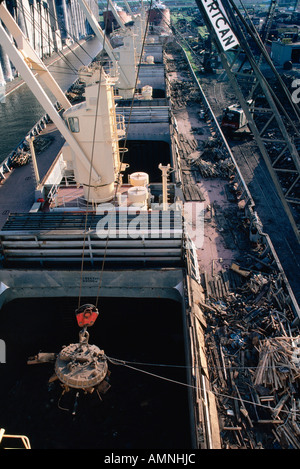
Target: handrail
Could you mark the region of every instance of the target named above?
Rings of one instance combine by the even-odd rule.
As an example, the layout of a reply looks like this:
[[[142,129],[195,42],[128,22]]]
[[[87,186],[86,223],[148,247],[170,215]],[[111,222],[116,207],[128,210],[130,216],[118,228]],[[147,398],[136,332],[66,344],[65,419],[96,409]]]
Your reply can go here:
[[[25,449],[31,449],[30,441],[28,437],[24,435],[17,435],[7,434],[5,433],[5,429],[1,428],[0,429],[0,444],[1,444],[4,438],[11,439],[20,439],[22,442]],[[15,448],[10,448],[6,447],[3,449],[17,449]]]

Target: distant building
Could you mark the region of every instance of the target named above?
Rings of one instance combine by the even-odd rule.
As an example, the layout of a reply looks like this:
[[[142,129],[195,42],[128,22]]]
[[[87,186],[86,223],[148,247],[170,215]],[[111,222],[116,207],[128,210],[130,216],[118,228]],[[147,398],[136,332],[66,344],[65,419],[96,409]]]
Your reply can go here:
[[[290,61],[295,64],[300,64],[300,41],[292,43],[285,43],[281,41],[273,41],[271,49],[271,57],[275,64],[281,66]]]

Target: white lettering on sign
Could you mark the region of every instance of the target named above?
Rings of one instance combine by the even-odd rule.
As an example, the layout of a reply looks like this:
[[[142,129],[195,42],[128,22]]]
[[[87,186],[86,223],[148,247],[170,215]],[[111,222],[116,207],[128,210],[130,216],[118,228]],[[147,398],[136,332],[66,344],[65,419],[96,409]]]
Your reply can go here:
[[[221,2],[216,0],[201,0],[204,8],[215,31],[221,45],[224,51],[226,51],[234,47],[239,44],[238,40],[232,30],[227,17],[223,6]]]

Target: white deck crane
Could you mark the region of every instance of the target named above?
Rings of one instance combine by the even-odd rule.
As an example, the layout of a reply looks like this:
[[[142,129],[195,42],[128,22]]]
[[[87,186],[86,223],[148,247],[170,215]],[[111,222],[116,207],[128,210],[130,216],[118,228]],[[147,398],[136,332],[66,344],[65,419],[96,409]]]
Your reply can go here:
[[[109,5],[114,16],[121,29],[121,34],[125,34],[127,30],[132,30],[134,36],[135,42],[136,54],[138,58],[142,52],[145,32],[146,26],[145,15],[145,11],[143,1],[140,9],[140,13],[133,13],[130,8],[128,4],[126,5],[130,12],[131,17],[134,24],[127,29],[123,20],[119,14],[117,9],[112,1],[113,0],[109,0]]]
[[[104,33],[98,23],[93,13],[90,9],[85,0],[78,0],[79,3],[86,16],[88,21],[96,36],[100,41],[113,64],[116,73],[119,73],[119,79],[117,85],[116,85],[120,91],[121,96],[125,98],[131,98],[133,95],[135,90],[136,76],[136,65],[134,41],[133,33],[130,33],[124,37],[124,46],[114,49],[112,47],[107,39],[104,35]]]
[[[121,167],[118,142],[125,134],[124,119],[118,120],[116,115],[114,93],[113,89],[114,81],[106,75],[103,69],[94,70],[94,80],[89,79],[89,83],[85,89],[86,102],[72,106],[48,70],[32,48],[17,24],[2,2],[0,6],[0,18],[16,42],[15,46],[0,20],[0,43],[31,90],[66,141],[62,151],[64,161],[73,169],[77,184],[83,186],[85,199],[92,203],[102,203],[111,200],[114,196],[114,185],[125,165]],[[60,103],[64,108],[63,119],[59,114],[34,74],[33,69],[37,72]],[[97,99],[100,94],[102,99]]]

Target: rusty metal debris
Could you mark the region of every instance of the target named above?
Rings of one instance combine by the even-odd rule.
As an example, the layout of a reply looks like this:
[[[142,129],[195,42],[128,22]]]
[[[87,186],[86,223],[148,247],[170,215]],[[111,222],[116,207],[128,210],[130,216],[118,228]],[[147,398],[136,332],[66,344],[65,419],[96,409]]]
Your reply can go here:
[[[269,275],[252,272],[233,263],[232,269],[217,276],[214,280],[215,290],[210,289],[206,302],[207,310],[203,304],[207,319],[206,345],[209,372],[211,376],[212,388],[218,400],[221,434],[224,448],[285,448],[300,449],[300,401],[299,397],[300,373],[300,336],[298,328],[292,325],[293,316],[288,298],[284,293],[282,279],[278,273]]]

